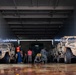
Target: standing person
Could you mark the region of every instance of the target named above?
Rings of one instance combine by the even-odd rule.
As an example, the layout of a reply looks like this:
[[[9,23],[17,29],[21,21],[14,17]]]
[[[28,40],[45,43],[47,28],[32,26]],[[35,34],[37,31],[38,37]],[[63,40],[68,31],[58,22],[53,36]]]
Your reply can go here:
[[[24,57],[24,63],[27,63],[27,54],[25,52]]]
[[[31,63],[32,61],[32,51],[33,50],[29,49],[27,55],[28,53],[28,63]]]
[[[17,48],[16,52],[17,51],[16,55],[17,63],[22,63],[22,57],[21,52],[19,47],[17,47]]]

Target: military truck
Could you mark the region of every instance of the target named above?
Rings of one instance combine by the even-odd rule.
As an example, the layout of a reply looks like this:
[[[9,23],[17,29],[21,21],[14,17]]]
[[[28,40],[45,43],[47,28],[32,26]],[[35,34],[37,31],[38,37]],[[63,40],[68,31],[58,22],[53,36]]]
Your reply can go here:
[[[58,63],[60,59],[63,58],[65,63],[71,63],[71,59],[74,58],[76,58],[76,36],[65,36],[62,38],[61,39],[60,44],[59,42],[56,49],[57,49],[56,53],[57,52],[56,56],[57,60]]]
[[[0,43],[0,59],[3,59],[6,63],[10,63],[10,61],[15,59],[14,55],[15,57],[15,49],[13,44],[11,43]]]

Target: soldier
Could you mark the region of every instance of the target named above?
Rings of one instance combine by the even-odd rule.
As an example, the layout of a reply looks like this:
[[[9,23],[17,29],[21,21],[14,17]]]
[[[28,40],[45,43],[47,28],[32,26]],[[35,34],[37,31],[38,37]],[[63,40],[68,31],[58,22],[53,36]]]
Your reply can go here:
[[[47,62],[47,54],[48,54],[45,48],[43,48],[40,53],[41,53],[42,57],[42,62],[48,63]]]

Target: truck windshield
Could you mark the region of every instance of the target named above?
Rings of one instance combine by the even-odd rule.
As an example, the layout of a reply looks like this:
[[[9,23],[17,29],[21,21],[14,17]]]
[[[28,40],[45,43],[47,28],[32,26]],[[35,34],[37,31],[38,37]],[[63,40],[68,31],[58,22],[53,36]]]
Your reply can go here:
[[[0,48],[7,48],[7,45],[3,44],[1,46],[0,44]]]
[[[70,38],[69,37],[68,42],[72,43],[76,42],[76,38]]]

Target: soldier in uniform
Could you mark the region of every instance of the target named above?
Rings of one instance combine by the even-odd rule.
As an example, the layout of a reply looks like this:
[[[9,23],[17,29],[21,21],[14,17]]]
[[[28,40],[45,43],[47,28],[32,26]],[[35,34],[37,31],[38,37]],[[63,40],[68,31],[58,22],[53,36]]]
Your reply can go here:
[[[47,56],[48,54],[45,48],[43,48],[40,53],[41,53],[42,57],[42,62],[48,63],[47,62]]]

